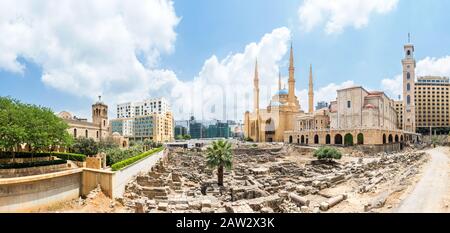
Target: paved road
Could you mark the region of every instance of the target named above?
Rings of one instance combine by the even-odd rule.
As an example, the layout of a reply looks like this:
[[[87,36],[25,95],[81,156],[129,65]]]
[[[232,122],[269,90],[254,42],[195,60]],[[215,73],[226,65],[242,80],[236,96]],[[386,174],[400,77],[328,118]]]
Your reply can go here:
[[[431,155],[431,159],[424,168],[424,172],[420,180],[416,185],[412,192],[408,196],[400,205],[399,208],[394,212],[403,213],[430,213],[449,212],[449,209],[445,207],[445,203],[450,195],[450,182],[449,173],[450,169],[449,148],[441,147],[426,151]]]

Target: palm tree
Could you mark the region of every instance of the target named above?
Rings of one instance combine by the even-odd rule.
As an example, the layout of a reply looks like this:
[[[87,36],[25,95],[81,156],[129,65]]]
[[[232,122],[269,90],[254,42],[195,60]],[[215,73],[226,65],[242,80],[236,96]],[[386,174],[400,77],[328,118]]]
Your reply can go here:
[[[228,171],[232,169],[232,163],[233,157],[231,148],[231,144],[227,141],[223,140],[218,140],[220,141],[214,141],[211,146],[207,148],[207,155],[206,157],[207,161],[207,165],[211,168],[218,168],[218,184],[219,186],[223,186],[223,175],[224,169],[225,167]]]

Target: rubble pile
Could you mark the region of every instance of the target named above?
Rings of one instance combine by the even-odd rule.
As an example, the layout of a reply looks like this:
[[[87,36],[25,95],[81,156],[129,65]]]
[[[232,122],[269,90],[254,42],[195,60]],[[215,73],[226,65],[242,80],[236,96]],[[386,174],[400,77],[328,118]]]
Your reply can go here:
[[[375,191],[379,185],[395,179],[406,178],[410,175],[418,172],[416,166],[425,157],[423,152],[406,151],[401,153],[383,154],[368,158],[357,156],[354,161],[340,163],[315,161],[311,156],[310,162],[303,164],[286,159],[286,153],[292,150],[288,147],[274,149],[270,148],[241,148],[235,151],[242,153],[234,155],[233,171],[226,171],[224,175],[224,187],[217,186],[217,172],[207,167],[205,158],[202,152],[189,152],[177,151],[170,154],[167,161],[162,161],[148,173],[139,176],[128,185],[123,201],[125,206],[139,213],[157,212],[212,213],[226,212],[230,213],[255,212],[267,213],[278,212],[296,212],[315,213],[327,211],[347,200],[349,193],[341,193],[337,195],[328,195],[321,191],[347,184],[351,180],[356,184],[355,193],[366,193]],[[371,209],[372,205],[368,205],[364,208]]]

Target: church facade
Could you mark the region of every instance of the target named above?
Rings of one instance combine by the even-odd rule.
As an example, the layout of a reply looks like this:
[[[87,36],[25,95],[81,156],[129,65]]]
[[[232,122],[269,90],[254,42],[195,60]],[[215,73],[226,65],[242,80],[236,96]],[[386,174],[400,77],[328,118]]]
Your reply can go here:
[[[254,109],[253,112],[246,111],[244,118],[244,136],[255,142],[283,142],[285,131],[290,131],[294,129],[295,116],[302,112],[300,104],[295,92],[295,81],[294,72],[295,74],[294,61],[292,44],[290,51],[288,89],[281,88],[281,77],[279,77],[278,91],[272,98],[269,105],[264,109],[260,108],[259,99],[259,79],[258,66],[257,61],[255,66],[253,98],[254,96],[253,105]]]

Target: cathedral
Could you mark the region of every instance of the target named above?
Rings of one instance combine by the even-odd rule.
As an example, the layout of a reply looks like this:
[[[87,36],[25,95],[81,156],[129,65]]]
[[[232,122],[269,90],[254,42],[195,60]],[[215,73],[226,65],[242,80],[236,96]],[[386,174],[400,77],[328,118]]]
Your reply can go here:
[[[256,142],[283,142],[285,131],[290,131],[294,129],[295,116],[302,112],[300,104],[295,92],[294,62],[293,49],[291,44],[290,52],[288,88],[287,90],[281,87],[281,76],[279,77],[278,84],[278,91],[272,98],[269,105],[266,109],[260,109],[259,102],[259,84],[258,63],[255,64],[253,103],[254,110],[252,112],[246,111],[244,118],[244,136]],[[313,96],[312,89],[312,84],[310,79],[310,96]]]

